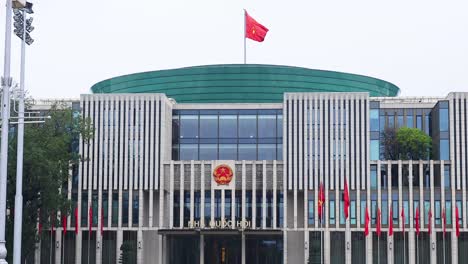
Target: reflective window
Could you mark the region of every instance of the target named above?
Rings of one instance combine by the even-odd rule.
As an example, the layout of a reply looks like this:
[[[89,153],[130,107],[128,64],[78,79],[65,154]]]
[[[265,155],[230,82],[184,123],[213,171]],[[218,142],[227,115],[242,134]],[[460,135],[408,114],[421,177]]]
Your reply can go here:
[[[276,155],[275,151],[276,149],[276,145],[274,144],[258,144],[258,160],[274,160],[276,159]]]
[[[360,211],[361,209],[360,213],[361,217],[360,216],[361,221],[361,225],[365,225],[365,215],[367,207],[367,204],[365,200],[361,200]]]
[[[240,115],[239,118],[239,137],[244,138],[256,138],[257,136],[257,119],[255,115]]]
[[[404,127],[404,117],[401,115],[400,114],[397,118],[398,122],[398,127]]]
[[[371,173],[370,178],[371,188],[373,189],[377,188],[377,166],[375,165],[371,165],[371,171],[370,171]]]
[[[355,200],[351,200],[350,207],[350,217],[351,221],[350,223],[354,225],[356,224],[356,202]]]
[[[408,116],[407,114],[407,119],[406,126],[410,128],[413,128],[414,125],[413,116],[414,115],[410,114]]]
[[[238,132],[237,125],[237,115],[220,115],[219,118],[219,137],[222,138],[237,138],[237,130]]]
[[[219,147],[219,159],[222,160],[236,160],[237,158],[237,144],[220,144]]]
[[[379,160],[380,152],[380,144],[379,140],[371,140],[370,143],[370,159],[373,160]]]
[[[181,115],[180,118],[180,138],[198,138],[198,115]]]
[[[440,142],[440,159],[443,160],[449,160],[450,158],[449,140],[447,139],[441,139]]]
[[[404,212],[405,216],[405,224],[408,225],[409,223],[409,203],[406,199],[405,201],[403,201]]]
[[[371,131],[379,131],[379,109],[371,109],[369,113],[370,117],[370,127]]]
[[[382,208],[381,209],[381,222],[383,225],[387,225],[388,223],[388,202],[386,200],[382,200],[381,203]]]
[[[418,129],[422,130],[422,116],[418,115],[416,117],[416,126]]]
[[[198,145],[196,144],[180,144],[180,153],[179,153],[181,161],[182,160],[198,160]]]
[[[276,136],[276,115],[259,115],[258,118],[258,137],[261,138],[275,138]]]
[[[330,202],[329,200],[329,219],[331,225],[335,224],[335,201],[331,200]]]
[[[444,165],[444,184],[445,188],[449,188],[451,187],[450,178],[451,180],[450,173],[450,165]]]
[[[200,144],[199,155],[199,159],[202,160],[216,160],[218,156],[217,153],[217,145],[215,144]]]
[[[238,151],[239,155],[239,159],[246,160],[257,160],[256,145],[250,144],[239,144],[239,148]]]
[[[444,132],[449,130],[449,116],[448,109],[439,109],[439,125],[441,133],[442,131]]]
[[[278,109],[270,109],[266,110],[174,110],[172,123],[173,127],[172,154],[172,160],[269,160],[282,159],[282,111]]]
[[[218,116],[216,115],[200,115],[200,138],[217,138],[218,136]]]
[[[388,128],[395,128],[395,119],[394,115],[389,115],[388,118]]]
[[[445,205],[446,215],[447,225],[451,225],[452,223],[452,214],[451,201],[446,201]]]

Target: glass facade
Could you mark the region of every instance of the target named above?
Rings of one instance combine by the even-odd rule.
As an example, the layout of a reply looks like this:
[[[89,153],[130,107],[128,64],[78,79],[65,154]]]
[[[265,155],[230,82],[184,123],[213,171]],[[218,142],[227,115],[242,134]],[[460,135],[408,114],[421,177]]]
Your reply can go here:
[[[282,133],[283,129],[282,110],[276,109],[270,110],[174,110],[172,122],[173,133],[172,156],[173,160],[282,160]]]

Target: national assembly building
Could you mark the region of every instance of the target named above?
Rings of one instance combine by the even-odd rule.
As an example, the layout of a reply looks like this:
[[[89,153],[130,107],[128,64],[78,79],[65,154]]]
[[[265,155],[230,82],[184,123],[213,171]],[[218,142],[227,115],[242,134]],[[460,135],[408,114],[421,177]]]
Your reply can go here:
[[[77,138],[73,147],[83,160],[73,167],[68,185],[68,197],[78,216],[69,215],[67,232],[63,236],[61,228],[56,228],[51,238],[39,240],[35,255],[36,263],[116,264],[124,254],[138,264],[254,264],[373,263],[468,263],[467,192],[468,180],[468,93],[455,92],[437,97],[399,97],[400,89],[390,82],[362,75],[286,66],[241,64],[202,66],[138,73],[103,80],[90,88],[92,92],[71,103],[76,117],[91,120],[95,132],[90,140]],[[400,130],[415,131],[430,138],[430,147],[422,150],[423,155],[406,152],[402,156],[391,152],[391,132],[398,138]],[[323,207],[323,217],[319,218],[319,207]]]

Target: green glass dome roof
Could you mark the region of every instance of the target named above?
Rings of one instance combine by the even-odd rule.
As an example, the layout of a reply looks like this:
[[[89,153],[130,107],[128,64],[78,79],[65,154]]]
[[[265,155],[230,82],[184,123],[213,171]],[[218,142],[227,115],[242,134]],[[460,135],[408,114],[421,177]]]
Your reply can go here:
[[[173,98],[179,103],[277,103],[283,101],[283,94],[287,92],[367,92],[372,96],[393,97],[399,94],[399,88],[393,84],[379,79],[360,75],[339,72],[319,70],[287,66],[244,64],[228,64],[226,65],[208,65],[138,73],[116,77],[99,82],[91,87],[92,93],[164,93],[168,97]]]

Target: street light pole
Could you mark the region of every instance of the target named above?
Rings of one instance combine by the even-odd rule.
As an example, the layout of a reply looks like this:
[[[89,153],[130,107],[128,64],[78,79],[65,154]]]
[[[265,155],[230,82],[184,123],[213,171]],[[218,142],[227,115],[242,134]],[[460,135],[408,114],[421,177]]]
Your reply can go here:
[[[22,194],[23,176],[23,157],[24,135],[24,91],[25,69],[25,62],[26,30],[26,13],[23,8],[22,12],[23,18],[23,31],[21,45],[21,63],[20,82],[19,99],[18,120],[17,157],[16,180],[15,208],[14,223],[14,241],[13,260],[13,264],[21,264],[21,255],[22,233],[23,198]]]
[[[12,8],[12,0],[6,0],[6,8],[5,43],[4,66],[4,73],[2,81],[2,118],[0,156],[0,264],[8,264],[6,260],[7,253],[6,246],[5,235],[6,213],[7,182],[8,147],[9,119],[9,91],[11,84],[10,70],[11,50],[11,30]]]

